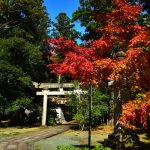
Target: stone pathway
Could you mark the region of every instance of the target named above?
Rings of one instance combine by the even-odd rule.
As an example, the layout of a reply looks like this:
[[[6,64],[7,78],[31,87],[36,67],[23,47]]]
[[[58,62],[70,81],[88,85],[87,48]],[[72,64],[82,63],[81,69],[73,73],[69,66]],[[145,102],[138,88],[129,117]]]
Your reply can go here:
[[[71,127],[76,126],[76,123],[70,122],[70,123],[63,125],[58,126],[56,127],[41,131],[37,131],[35,132],[22,135],[19,135],[15,137],[8,139],[0,141],[0,150],[33,150],[33,143],[46,138],[51,137],[66,131],[70,129]]]

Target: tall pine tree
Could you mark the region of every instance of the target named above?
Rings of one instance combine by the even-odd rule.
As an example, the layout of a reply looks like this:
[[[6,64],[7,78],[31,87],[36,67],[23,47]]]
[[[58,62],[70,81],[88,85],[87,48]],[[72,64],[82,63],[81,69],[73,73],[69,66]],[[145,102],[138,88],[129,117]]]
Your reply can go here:
[[[74,29],[75,25],[76,24],[71,23],[71,19],[65,14],[67,13],[63,13],[63,11],[61,14],[60,12],[56,18],[56,22],[53,22],[53,27],[51,36],[56,38],[62,36],[65,38],[63,39],[75,39],[79,38],[80,33],[78,32]]]
[[[0,3],[0,102],[1,106],[0,107],[0,111],[4,114],[8,114],[11,116],[16,116],[17,119],[12,118],[17,121],[19,121],[15,123],[23,123],[24,117],[24,109],[33,109],[34,92],[33,94],[34,89],[31,81],[36,81],[40,82],[46,78],[43,72],[45,72],[44,68],[43,53],[41,47],[43,40],[47,37],[48,31],[47,29],[51,20],[48,19],[48,15],[46,11],[46,7],[43,6],[43,0],[1,0]]]

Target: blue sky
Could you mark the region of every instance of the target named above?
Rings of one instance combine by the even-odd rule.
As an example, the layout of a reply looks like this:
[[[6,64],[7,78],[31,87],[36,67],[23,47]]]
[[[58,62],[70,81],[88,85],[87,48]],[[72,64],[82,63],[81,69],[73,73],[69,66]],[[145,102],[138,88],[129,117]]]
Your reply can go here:
[[[79,0],[44,0],[44,4],[47,8],[47,10],[50,16],[50,18],[55,19],[55,18],[60,12],[64,12],[68,14],[67,15],[71,18],[72,14],[76,9],[77,11],[77,9],[79,5]]]
[[[70,19],[72,17],[72,13],[77,10],[77,9],[79,5],[79,0],[44,0],[44,4],[47,8],[47,12],[49,13],[49,17],[54,21],[55,21],[55,17],[61,12],[65,12]],[[80,27],[79,23],[75,23],[76,25],[75,29],[79,31],[84,31],[84,29]]]

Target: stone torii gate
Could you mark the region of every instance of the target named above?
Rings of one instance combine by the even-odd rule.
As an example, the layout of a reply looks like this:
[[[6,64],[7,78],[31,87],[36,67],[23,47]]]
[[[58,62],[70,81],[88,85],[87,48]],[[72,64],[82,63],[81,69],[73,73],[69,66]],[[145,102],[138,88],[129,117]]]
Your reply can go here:
[[[42,121],[42,126],[46,126],[47,110],[47,102],[48,96],[63,96],[67,95],[78,94],[78,95],[87,93],[87,91],[84,91],[79,88],[80,87],[74,87],[76,86],[72,83],[41,83],[33,82],[34,87],[37,89],[41,89],[43,91],[38,91],[37,90],[36,95],[42,95],[43,97],[43,104]],[[64,89],[66,89],[71,89],[68,91]]]

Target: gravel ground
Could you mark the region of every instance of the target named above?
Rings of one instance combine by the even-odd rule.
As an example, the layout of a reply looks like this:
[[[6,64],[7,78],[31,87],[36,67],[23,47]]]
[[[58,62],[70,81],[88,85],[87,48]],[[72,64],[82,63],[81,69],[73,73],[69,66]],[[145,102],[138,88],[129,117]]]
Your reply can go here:
[[[34,144],[34,150],[56,150],[57,146],[60,145],[87,145],[88,141],[88,132],[86,131],[78,131],[70,130],[68,131],[63,133],[50,138],[44,139],[35,143]],[[99,128],[93,131],[92,132],[92,138],[91,136],[92,141],[91,144],[94,145],[102,141],[108,137],[108,133],[109,135],[112,131],[107,127],[103,128]]]

